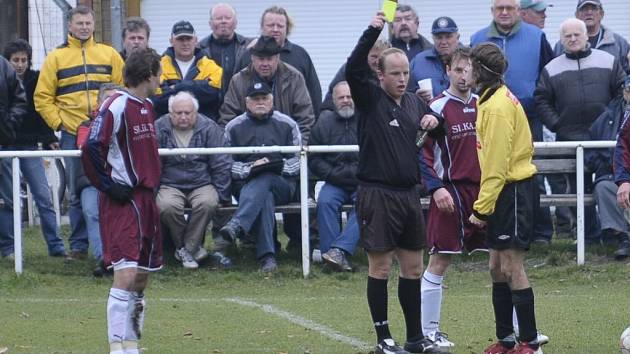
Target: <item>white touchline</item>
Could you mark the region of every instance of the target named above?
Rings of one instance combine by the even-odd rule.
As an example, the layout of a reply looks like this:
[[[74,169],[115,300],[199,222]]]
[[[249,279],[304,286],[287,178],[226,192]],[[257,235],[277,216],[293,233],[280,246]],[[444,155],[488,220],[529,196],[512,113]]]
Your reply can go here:
[[[340,333],[335,330],[324,325],[319,324],[310,320],[280,309],[275,308],[271,305],[263,304],[259,304],[255,302],[235,297],[233,298],[226,298],[223,300],[230,302],[249,307],[257,308],[265,312],[285,319],[293,323],[308,329],[316,331],[335,340],[352,346],[359,349],[364,350],[372,348],[369,344],[358,339],[347,336]]]

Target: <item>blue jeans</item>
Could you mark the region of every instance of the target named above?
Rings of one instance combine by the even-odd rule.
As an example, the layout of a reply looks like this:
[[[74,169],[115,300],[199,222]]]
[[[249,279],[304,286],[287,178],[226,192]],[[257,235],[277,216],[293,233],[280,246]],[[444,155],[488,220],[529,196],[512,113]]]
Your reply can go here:
[[[80,252],[87,252],[88,248],[88,237],[85,220],[83,214],[80,196],[76,195],[76,185],[78,170],[80,167],[80,159],[72,157],[64,157],[65,168],[67,185],[69,194],[69,208],[68,212],[70,221],[71,233],[69,238],[69,242],[71,251]],[[63,130],[61,134],[60,145],[62,150],[76,150],[76,136]]]
[[[252,234],[256,239],[257,250],[256,255],[259,260],[268,254],[275,254],[274,236],[275,218],[275,206],[279,204],[285,204],[290,201],[296,187],[295,181],[270,173],[265,173],[250,180],[240,189],[238,197],[239,203],[238,208],[232,218],[244,231]]]
[[[342,232],[340,222],[340,212],[342,204],[350,202],[355,203],[356,196],[356,192],[352,193],[329,183],[325,183],[320,191],[317,203],[317,218],[320,240],[320,249],[322,253],[326,252],[332,247],[341,249],[352,255],[359,239],[359,230],[356,218],[356,213],[354,209],[348,214],[346,229]]]
[[[64,245],[56,219],[56,215],[53,205],[51,191],[46,176],[42,158],[22,158],[20,161],[20,169],[24,178],[28,184],[39,213],[43,237],[47,243],[49,255],[57,255],[65,253]],[[31,150],[36,150],[35,145]]]
[[[93,256],[97,261],[102,259],[102,242],[100,234],[98,200],[98,191],[94,186],[89,186],[82,189],[80,196],[84,220],[85,220],[90,247],[90,250]]]
[[[2,202],[0,206],[0,228],[0,253],[3,257],[14,253],[14,242],[13,229],[14,225],[13,218],[12,180],[12,174],[11,159],[3,159],[0,165],[0,198]]]

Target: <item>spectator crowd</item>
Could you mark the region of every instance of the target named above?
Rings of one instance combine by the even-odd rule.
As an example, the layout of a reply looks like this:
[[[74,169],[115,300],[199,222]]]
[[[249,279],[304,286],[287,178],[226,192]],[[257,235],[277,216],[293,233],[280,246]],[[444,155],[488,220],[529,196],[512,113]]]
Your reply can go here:
[[[215,4],[209,11],[210,34],[198,39],[198,32],[188,20],[173,23],[168,47],[162,55],[159,87],[151,98],[157,119],[154,124],[137,128],[156,135],[161,148],[191,148],[323,145],[357,145],[359,116],[346,78],[347,68],[344,62],[323,95],[315,66],[307,50],[289,39],[295,25],[286,8],[271,5],[260,16],[260,37],[251,39],[237,33],[237,12],[228,3]],[[547,0],[493,0],[490,24],[471,35],[470,48],[489,41],[500,47],[509,62],[503,79],[525,110],[534,142],[551,135],[557,141],[616,140],[630,102],[629,42],[604,24],[604,4],[599,0],[578,0],[573,15],[561,24],[559,43],[549,43],[544,33]],[[298,201],[299,161],[297,154],[265,154],[207,155],[193,154],[162,156],[160,187],[155,191],[163,232],[173,247],[175,259],[188,269],[194,269],[211,256],[230,266],[227,250],[236,245],[254,248],[262,271],[273,272],[277,267],[278,242],[274,207]],[[6,44],[0,64],[0,146],[3,150],[76,149],[82,146],[101,105],[117,90],[124,90],[123,74],[124,60],[137,48],[148,48],[151,26],[139,16],[125,19],[121,53],[94,40],[94,12],[81,4],[67,13],[68,33],[66,41],[47,56],[39,72],[31,68],[32,50],[27,40],[18,39]],[[407,91],[420,97],[434,113],[445,116],[447,128],[459,133],[474,129],[477,96],[474,87],[467,87],[464,73],[471,54],[464,52],[456,19],[444,15],[432,20],[430,38],[418,33],[420,16],[412,6],[399,3],[390,26],[390,40],[378,39],[368,53],[365,81],[379,83],[381,53],[389,48],[402,49],[410,64]],[[64,162],[68,193],[70,232],[67,247],[61,237],[42,158],[21,158],[21,173],[33,194],[49,256],[70,260],[87,258],[89,251],[96,262],[95,276],[105,273],[99,227],[98,191],[87,179],[79,158],[65,157]],[[345,224],[341,222],[342,206],[355,203],[361,167],[357,153],[341,152],[309,155],[310,182],[321,181],[313,227],[319,235],[318,247],[325,262],[336,271],[353,271],[351,260],[359,239],[359,227],[354,210],[348,212]],[[613,150],[595,149],[586,153],[586,192],[594,193],[597,206],[586,206],[587,243],[617,242],[616,259],[630,257],[629,228],[622,209],[617,205]],[[432,137],[418,153],[424,189],[433,198],[428,226],[437,222],[430,217],[452,209],[456,192],[450,186],[458,183],[457,164],[479,163],[463,154],[470,153]],[[548,245],[553,235],[575,234],[575,209],[557,208],[553,216],[548,208],[536,208],[535,243]],[[13,258],[11,161],[3,158],[0,168],[0,218],[4,226],[0,232],[0,256]],[[537,194],[545,193],[547,182],[553,193],[576,193],[575,177],[560,175],[537,175]],[[440,242],[435,241],[430,270],[434,272],[434,283],[439,283],[451,259],[440,254]],[[299,219],[285,213],[285,231],[289,239],[288,250],[300,249]],[[451,109],[463,109],[469,117],[454,124],[448,117]],[[453,251],[484,249],[483,242],[474,242]],[[206,250],[206,232],[211,224],[213,251]],[[479,185],[479,176],[470,175],[465,169],[466,183]],[[235,203],[233,216],[217,212]],[[441,155],[449,148],[452,160]]]

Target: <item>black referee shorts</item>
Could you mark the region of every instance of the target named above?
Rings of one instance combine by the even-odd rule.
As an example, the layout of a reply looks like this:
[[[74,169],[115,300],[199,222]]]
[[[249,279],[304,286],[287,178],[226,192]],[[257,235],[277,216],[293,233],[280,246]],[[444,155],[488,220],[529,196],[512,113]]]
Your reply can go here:
[[[534,207],[537,190],[535,183],[535,177],[531,177],[523,180],[506,184],[500,194],[497,200],[494,213],[489,217],[487,225],[487,244],[490,249],[498,250],[515,249],[521,249],[528,250],[533,239],[534,235]]]
[[[357,194],[357,220],[359,224],[360,232],[359,244],[368,251],[389,251],[399,248],[410,250],[418,250],[425,247],[426,241],[424,218],[422,211],[419,191],[415,188],[404,190],[389,189],[385,187],[360,185]]]

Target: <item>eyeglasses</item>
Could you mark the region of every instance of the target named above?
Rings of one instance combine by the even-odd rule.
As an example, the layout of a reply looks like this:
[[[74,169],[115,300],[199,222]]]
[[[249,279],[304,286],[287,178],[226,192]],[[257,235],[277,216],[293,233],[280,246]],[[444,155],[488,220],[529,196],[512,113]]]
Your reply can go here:
[[[496,6],[498,7],[494,7],[494,11],[499,13],[508,12],[512,12],[516,11],[517,8],[513,6]]]

